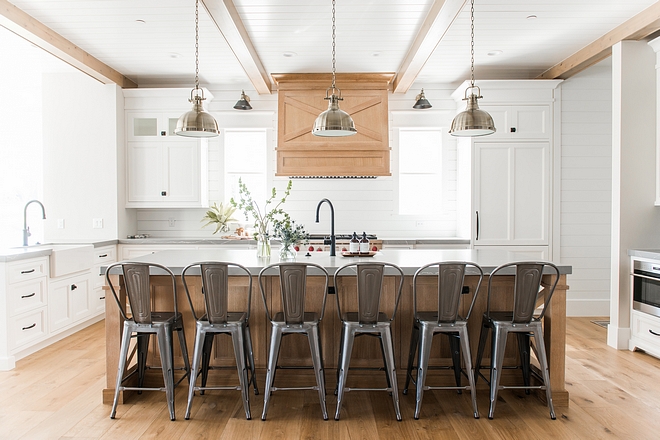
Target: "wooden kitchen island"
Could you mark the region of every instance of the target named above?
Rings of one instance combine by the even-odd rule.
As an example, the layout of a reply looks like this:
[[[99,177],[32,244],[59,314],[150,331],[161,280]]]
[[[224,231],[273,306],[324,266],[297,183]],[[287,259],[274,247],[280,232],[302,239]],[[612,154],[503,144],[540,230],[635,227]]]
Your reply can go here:
[[[255,250],[170,250],[138,258],[132,261],[151,262],[167,266],[177,275],[178,307],[183,314],[189,355],[192,355],[195,325],[180,277],[181,270],[190,263],[202,261],[224,261],[238,263],[247,267],[253,275],[250,324],[258,383],[263,386],[270,334],[270,324],[267,320],[257,278],[259,271],[265,266],[279,261],[276,249],[269,261],[257,258]],[[401,389],[405,375],[413,317],[412,274],[424,264],[440,261],[471,261],[480,265],[488,275],[496,266],[509,262],[535,260],[528,253],[499,250],[416,250],[384,249],[371,258],[362,257],[358,261],[379,261],[392,263],[401,267],[405,275],[403,291],[393,327],[395,358]],[[554,406],[568,406],[569,397],[565,385],[566,295],[566,275],[571,273],[571,266],[560,266],[560,279],[549,307],[545,315],[544,334],[549,364]],[[115,385],[122,328],[121,317],[116,304],[108,291],[106,303],[106,388],[103,392],[104,402],[111,404]],[[337,315],[334,295],[328,295],[324,319],[321,324],[322,349],[328,393],[334,389],[341,324]],[[359,338],[354,345],[351,367],[382,366],[381,349],[375,338]],[[486,308],[488,276],[485,276],[469,325],[470,342],[474,359],[478,342],[482,316]],[[280,365],[310,365],[308,343],[299,343],[284,341],[280,354]],[[314,252],[309,258],[299,251],[297,261],[309,261],[325,267],[330,274],[330,285],[336,269],[357,259],[339,256],[331,257],[325,252]],[[418,309],[431,309],[437,306],[436,274],[418,280]],[[156,309],[172,310],[170,277],[156,275],[151,277]],[[232,366],[235,362],[230,338],[216,338],[216,348],[213,353],[212,365]],[[499,276],[493,287],[492,309],[496,310],[512,292],[513,276]],[[447,339],[441,336],[434,339],[432,355],[436,365],[451,365]],[[386,275],[382,304],[390,315],[393,309],[398,278]],[[266,300],[271,308],[277,309],[280,302],[278,278],[270,276],[265,281]],[[308,305],[319,306],[322,298],[324,276],[314,276],[308,288]],[[195,277],[191,290],[196,310],[203,310],[200,278]],[[248,280],[246,276],[230,277],[229,288],[247,294]],[[518,365],[517,345],[513,339],[507,345],[505,365]],[[469,288],[469,297],[464,296],[464,305],[469,306],[479,277],[467,272],[465,283]],[[354,287],[355,277],[338,278],[337,292]],[[520,371],[506,369],[502,381],[521,382]],[[121,301],[125,301],[121,277],[111,273],[112,285],[119,286]],[[182,365],[180,350],[175,340],[175,364]],[[444,372],[437,380],[453,381],[453,374]],[[373,380],[384,381],[384,372],[373,372]],[[159,365],[158,356],[151,354],[148,363]],[[484,356],[484,364],[490,360],[489,343]],[[236,372],[234,368],[225,373],[235,379]],[[544,276],[543,285],[550,284],[550,275]],[[478,381],[479,388],[486,390],[485,381]],[[160,374],[154,376],[154,381],[163,380]],[[152,354],[156,345],[152,337]]]

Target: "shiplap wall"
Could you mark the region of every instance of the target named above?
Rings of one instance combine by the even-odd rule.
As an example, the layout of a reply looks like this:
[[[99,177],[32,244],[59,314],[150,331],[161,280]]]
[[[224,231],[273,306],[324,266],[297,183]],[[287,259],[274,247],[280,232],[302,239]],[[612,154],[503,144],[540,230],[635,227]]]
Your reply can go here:
[[[425,94],[434,107],[428,110],[413,110],[414,99],[419,89],[412,90],[405,94],[392,94],[389,99],[390,119],[390,144],[392,148],[392,177],[381,177],[374,179],[294,179],[291,194],[284,207],[296,221],[303,224],[309,233],[330,233],[330,213],[327,204],[321,208],[320,223],[314,223],[316,206],[321,199],[329,198],[335,207],[335,233],[365,232],[376,234],[383,239],[456,237],[456,141],[449,135],[443,134],[443,183],[441,188],[419,188],[428,192],[430,203],[442,203],[442,213],[431,216],[402,215],[398,214],[396,159],[397,151],[397,130],[401,127],[448,127],[456,111],[456,103],[450,96],[454,89],[425,87]],[[260,127],[269,129],[268,168],[269,188],[275,187],[281,195],[289,179],[285,177],[275,177],[277,116],[277,95],[260,96],[245,90],[252,98],[251,105],[255,109],[247,113],[230,110],[240,95],[235,92],[213,90],[214,99],[207,108],[216,117],[221,128],[234,128],[239,124],[244,127]],[[138,209],[137,214],[137,233],[160,237],[212,237],[213,227],[201,229],[205,209]],[[209,194],[211,202],[224,201],[222,172],[223,166],[222,135],[209,142]],[[244,219],[242,215],[236,214],[237,218]],[[169,219],[175,219],[172,227]]]
[[[610,58],[568,79],[562,84],[561,145],[561,263],[572,265],[573,273],[569,277],[570,289],[567,293],[567,313],[572,316],[609,316],[610,282],[611,214],[612,178],[612,71]]]

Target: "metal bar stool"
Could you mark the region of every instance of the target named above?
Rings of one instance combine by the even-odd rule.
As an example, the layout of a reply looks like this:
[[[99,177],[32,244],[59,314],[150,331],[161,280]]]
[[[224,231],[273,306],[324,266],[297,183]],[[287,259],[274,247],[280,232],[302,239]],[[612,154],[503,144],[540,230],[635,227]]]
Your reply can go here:
[[[325,395],[325,381],[319,330],[319,325],[324,315],[328,289],[329,275],[325,268],[317,264],[306,262],[288,262],[271,264],[265,267],[260,271],[258,279],[267,317],[271,323],[272,327],[264,396],[264,405],[262,415],[262,420],[266,420],[267,411],[272,392],[283,390],[317,390],[324,420],[328,420]],[[316,386],[308,387],[292,387],[282,388],[273,386],[276,369],[285,367],[277,366],[282,337],[293,333],[304,334],[308,337],[311,356],[316,379]],[[309,311],[306,301],[308,296],[307,285],[310,269],[325,277],[324,288],[320,313]],[[282,310],[272,314],[268,307],[263,282],[264,277],[274,270],[278,270],[279,275]],[[308,367],[286,367],[290,368],[310,368]]]
[[[335,420],[339,420],[343,399],[344,392],[356,390],[387,391],[392,395],[396,419],[401,420],[391,327],[391,323],[395,317],[402,291],[404,275],[400,267],[390,263],[376,262],[356,262],[342,266],[335,272],[333,281],[336,290],[338,278],[342,272],[352,269],[357,278],[356,300],[357,306],[357,312],[351,311],[342,311],[341,302],[347,303],[347,300],[340,300],[340,291],[336,291],[337,309],[342,326],[337,373],[337,402]],[[370,335],[379,337],[386,374],[387,388],[349,388],[345,386],[349,368],[352,349],[355,337],[362,335]],[[400,278],[399,286],[395,295],[395,303],[391,318],[380,310],[383,280],[386,268],[393,269]]]
[[[454,390],[470,390],[475,419],[479,417],[476,398],[476,391],[467,324],[478,294],[484,274],[480,266],[471,262],[453,261],[430,263],[419,268],[413,276],[413,304],[414,316],[406,379],[403,394],[407,394],[410,380],[416,385],[416,405],[414,418],[419,419],[424,391],[437,389]],[[435,311],[418,311],[417,289],[419,277],[430,274],[432,268],[437,268],[437,307]],[[429,367],[429,359],[433,337],[441,332],[449,337],[453,365],[445,367]],[[479,279],[465,317],[459,315],[466,267],[473,268],[479,273]],[[427,373],[430,368],[453,368],[455,373],[456,386],[426,386]],[[461,386],[461,374],[465,374],[469,382],[469,386]],[[412,374],[414,359],[417,352],[416,380]],[[461,368],[460,358],[461,346],[465,369]]]
[[[106,270],[106,280],[117,304],[124,322],[114,399],[110,417],[115,418],[120,391],[127,390],[154,390],[165,391],[171,420],[175,421],[174,388],[186,377],[190,378],[190,369],[182,316],[177,307],[177,293],[175,277],[170,268],[154,263],[128,262],[120,262],[110,265]],[[152,311],[153,300],[150,285],[150,274],[152,269],[156,275],[170,275],[172,284],[173,311]],[[164,380],[164,387],[152,388],[144,387],[145,372],[147,368],[146,362],[149,340],[152,333],[156,335],[160,355],[162,372]],[[114,267],[121,267],[130,310],[130,315],[122,304],[109,277]],[[172,342],[173,331],[177,332],[184,363],[185,375],[174,384],[174,366]],[[137,350],[137,368],[128,374],[127,366]],[[122,383],[134,375],[138,375],[138,386],[123,386]],[[130,339],[135,335],[136,345],[129,358]]]
[[[559,269],[552,262],[516,262],[504,264],[494,269],[489,276],[487,309],[483,317],[477,356],[475,364],[476,373],[490,385],[490,396],[489,419],[493,419],[498,390],[503,389],[525,389],[527,393],[531,389],[541,389],[546,391],[546,397],[551,419],[556,418],[552,401],[550,380],[543,333],[542,320],[559,279]],[[521,357],[524,385],[520,386],[500,386],[507,337],[509,333],[517,333]],[[512,309],[505,311],[491,311],[492,284],[498,275],[511,275],[513,267],[515,276]],[[556,277],[545,296],[544,306],[540,314],[536,315],[537,302],[541,289],[541,282],[545,267]],[[529,349],[530,337],[534,337],[535,344],[531,346],[539,363],[540,375],[533,372],[542,385],[530,385],[529,380]],[[490,366],[481,366],[483,353],[490,330],[492,330]],[[485,368],[490,370],[490,381],[478,371]]]
[[[254,366],[253,352],[249,324],[252,283],[252,278],[248,269],[241,265],[228,262],[196,262],[185,267],[182,272],[182,280],[192,313],[196,321],[196,331],[190,383],[185,419],[189,420],[195,390],[203,394],[205,390],[226,390],[230,389],[242,391],[242,396],[246,418],[251,419],[249,400],[249,385],[253,385],[255,394],[258,394]],[[209,366],[213,342],[217,334],[231,335],[240,386],[207,386],[208,370],[216,367]],[[231,299],[243,304],[243,311],[230,311],[230,297],[228,285],[229,271],[236,271],[248,277],[248,286],[247,295],[233,294]],[[193,275],[201,275],[202,292],[205,314],[200,317],[196,314],[188,285],[188,278]],[[196,386],[197,375],[201,375],[201,386]],[[248,380],[248,367],[250,371],[250,377]]]

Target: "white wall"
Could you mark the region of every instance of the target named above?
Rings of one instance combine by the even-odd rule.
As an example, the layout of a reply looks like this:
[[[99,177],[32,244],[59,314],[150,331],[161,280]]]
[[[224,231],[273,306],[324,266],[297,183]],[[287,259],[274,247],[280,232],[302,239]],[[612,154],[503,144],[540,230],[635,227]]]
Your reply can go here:
[[[645,42],[623,41],[613,46],[612,57],[613,86],[612,159],[613,168],[612,183],[611,303],[610,310],[610,324],[608,328],[608,345],[627,350],[630,331],[630,260],[627,254],[628,249],[657,248],[660,244],[658,229],[660,222],[660,210],[655,206],[656,146],[656,57],[652,48]]]
[[[72,73],[61,73],[45,74],[43,80],[43,115],[44,187],[44,204],[46,208],[45,238],[47,242],[62,242],[85,239],[101,240],[117,238],[119,232],[118,215],[119,205],[117,195],[118,179],[124,179],[117,166],[117,154],[124,149],[118,147],[118,136],[124,132],[117,127],[123,126],[123,104],[118,112],[118,89],[116,85],[105,85],[77,71]],[[94,230],[92,221],[95,217],[103,220],[103,228]],[[64,228],[58,228],[58,220],[64,220]],[[128,220],[122,214],[122,224]]]
[[[397,213],[397,176],[372,179],[294,179],[292,192],[284,208],[296,221],[305,225],[307,231],[311,233],[330,233],[330,215],[327,205],[321,209],[320,223],[315,223],[315,209],[320,199],[327,198],[332,201],[335,209],[335,229],[337,233],[365,232],[374,233],[383,238],[416,238],[455,237],[456,223],[456,141],[447,134],[443,139],[443,172],[445,176],[443,188],[434,189],[441,192],[443,213],[435,216],[404,216]],[[393,168],[396,164],[397,144],[396,127],[416,127],[433,125],[448,127],[456,111],[456,103],[451,97],[454,88],[424,87],[426,96],[434,107],[428,110],[413,110],[414,99],[420,88],[416,87],[405,94],[391,94],[389,99],[390,119],[390,144],[392,148]],[[269,187],[275,187],[281,195],[288,181],[287,177],[275,177],[277,118],[277,95],[260,96],[246,88],[246,93],[251,96],[252,111],[244,112],[231,109],[240,95],[234,91],[211,90],[215,98],[208,105],[208,111],[214,114],[221,128],[250,125],[246,120],[257,119],[264,123],[264,115],[257,112],[268,112],[271,131],[269,153]],[[212,237],[212,228],[200,229],[204,210],[141,210],[137,211],[136,233],[147,233],[154,237]],[[224,202],[221,177],[222,173],[222,140],[218,139],[209,143],[209,189],[211,202]],[[169,226],[169,218],[177,220],[174,227]]]
[[[561,263],[571,265],[574,269],[568,280],[570,288],[567,292],[567,315],[572,316],[608,316],[610,299],[610,261],[612,170],[612,64],[610,58],[562,82],[561,145],[561,176],[560,255]]]

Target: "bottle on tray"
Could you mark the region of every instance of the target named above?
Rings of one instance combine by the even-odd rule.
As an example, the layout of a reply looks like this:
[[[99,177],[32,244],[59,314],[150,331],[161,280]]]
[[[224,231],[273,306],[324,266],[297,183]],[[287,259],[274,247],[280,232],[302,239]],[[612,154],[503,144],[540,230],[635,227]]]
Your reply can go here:
[[[359,253],[362,254],[369,254],[370,250],[370,244],[369,240],[366,235],[366,232],[363,232],[362,237],[359,242]]]
[[[360,241],[357,236],[356,232],[354,232],[352,237],[349,243],[349,252],[352,254],[359,254],[360,252]]]

